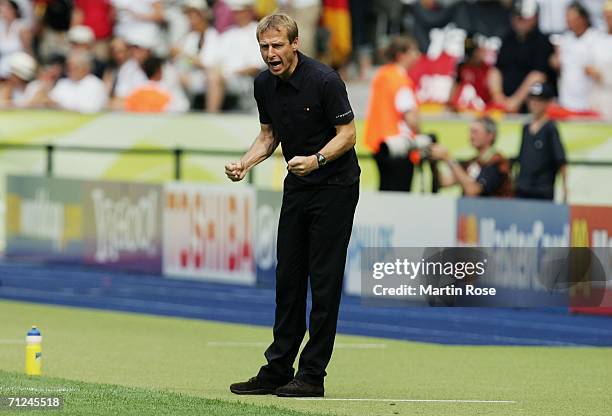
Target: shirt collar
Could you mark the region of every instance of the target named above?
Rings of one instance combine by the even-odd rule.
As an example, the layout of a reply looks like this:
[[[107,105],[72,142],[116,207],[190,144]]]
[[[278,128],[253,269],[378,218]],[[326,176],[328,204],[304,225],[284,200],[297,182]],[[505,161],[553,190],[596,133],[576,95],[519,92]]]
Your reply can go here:
[[[286,81],[281,80],[279,77],[275,77],[276,85],[276,89],[282,83],[287,83],[294,87],[296,90],[300,90],[302,85],[305,74],[303,68],[303,62],[305,57],[302,53],[298,51],[297,54],[298,63],[297,63],[296,67],[288,80]]]

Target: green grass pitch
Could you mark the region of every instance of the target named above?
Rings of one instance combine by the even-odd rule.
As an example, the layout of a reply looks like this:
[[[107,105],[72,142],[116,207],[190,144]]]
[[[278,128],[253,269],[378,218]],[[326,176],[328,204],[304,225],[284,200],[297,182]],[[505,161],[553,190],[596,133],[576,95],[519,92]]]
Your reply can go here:
[[[237,415],[396,415],[535,415],[608,415],[612,405],[612,348],[487,347],[434,345],[394,340],[339,335],[326,383],[326,401],[307,401],[266,396],[234,396],[227,389],[231,382],[243,380],[255,374],[263,359],[262,352],[272,336],[269,328],[194,320],[4,301],[0,301],[0,395],[58,391],[66,399],[62,415],[172,415],[192,414],[230,416]],[[23,375],[25,334],[32,324],[38,324],[43,334],[43,378],[30,378]],[[328,400],[330,399],[367,399],[358,401]]]

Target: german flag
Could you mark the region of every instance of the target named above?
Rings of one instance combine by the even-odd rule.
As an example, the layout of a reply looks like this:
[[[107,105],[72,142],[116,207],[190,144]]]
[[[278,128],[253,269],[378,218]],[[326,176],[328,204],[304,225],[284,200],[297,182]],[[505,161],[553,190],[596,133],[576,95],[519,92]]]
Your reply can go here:
[[[344,65],[350,56],[352,50],[351,27],[351,22],[349,4],[349,0],[323,0],[322,25],[330,31],[331,35],[330,44],[331,42],[331,64],[336,67]]]

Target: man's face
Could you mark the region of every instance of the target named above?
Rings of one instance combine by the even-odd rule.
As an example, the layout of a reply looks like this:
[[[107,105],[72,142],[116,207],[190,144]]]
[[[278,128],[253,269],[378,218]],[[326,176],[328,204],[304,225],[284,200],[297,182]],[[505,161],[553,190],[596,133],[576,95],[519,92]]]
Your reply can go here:
[[[297,59],[298,41],[297,37],[292,43],[288,40],[287,30],[283,28],[279,30],[271,28],[260,35],[259,38],[260,51],[262,58],[267,65],[272,74],[281,78],[285,79],[290,76]]]
[[[398,55],[398,62],[400,65],[408,70],[414,66],[417,62],[421,56],[420,51],[415,47],[413,47],[404,52]]]
[[[130,49],[130,53],[132,58],[134,59],[140,64],[144,63],[146,60],[150,55],[150,50],[139,46],[132,45]]]
[[[527,101],[529,112],[533,115],[538,117],[545,113],[548,107],[549,102],[546,100],[533,97],[530,97]]]
[[[233,10],[232,13],[233,19],[238,26],[242,27],[248,25],[253,19],[253,13],[251,9],[249,8],[244,8],[246,9]]]
[[[74,81],[79,81],[89,74],[89,69],[86,64],[81,63],[74,59],[69,58],[66,63],[67,69],[67,74],[70,79]]]
[[[470,140],[472,145],[475,149],[479,150],[484,147],[491,145],[493,141],[493,135],[487,132],[484,125],[480,122],[476,121],[471,124],[470,129]]]
[[[531,32],[537,25],[537,16],[529,18],[525,18],[517,15],[514,15],[511,20],[512,26],[515,32],[521,36],[524,36]]]
[[[571,7],[567,9],[566,16],[566,22],[569,29],[573,32],[577,34],[581,32],[586,29],[586,23],[580,15],[575,9]]]
[[[128,53],[128,48],[126,44],[122,40],[118,39],[114,39],[111,43],[110,47],[111,49],[111,56],[114,61],[118,64],[122,64],[124,62],[129,58]]]
[[[206,26],[206,21],[202,15],[197,9],[190,8],[185,11],[186,18],[187,16],[189,23],[191,31],[196,31],[200,30]]]

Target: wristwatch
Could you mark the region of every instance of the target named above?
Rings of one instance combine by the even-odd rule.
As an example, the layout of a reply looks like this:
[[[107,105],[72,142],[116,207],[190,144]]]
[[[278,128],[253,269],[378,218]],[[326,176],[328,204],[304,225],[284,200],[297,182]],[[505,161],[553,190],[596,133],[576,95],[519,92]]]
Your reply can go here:
[[[319,168],[325,166],[327,162],[325,156],[320,153],[317,152],[316,154],[318,165]]]

